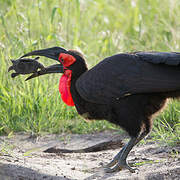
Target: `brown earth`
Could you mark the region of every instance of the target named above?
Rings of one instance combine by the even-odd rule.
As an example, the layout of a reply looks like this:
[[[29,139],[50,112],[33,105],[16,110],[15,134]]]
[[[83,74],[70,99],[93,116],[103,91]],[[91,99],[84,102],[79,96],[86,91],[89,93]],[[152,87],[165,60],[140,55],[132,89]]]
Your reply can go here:
[[[117,132],[105,132],[101,133],[82,135],[45,135],[41,137],[30,137],[26,134],[17,134],[10,138],[3,136],[0,137],[0,180],[95,180],[93,179],[102,180],[124,180],[128,179],[145,180],[143,179],[152,180],[180,180],[180,147],[171,147],[161,146],[156,142],[149,139],[134,148],[131,152],[128,158],[130,164],[138,163],[135,166],[140,170],[135,173],[131,173],[127,170],[123,170],[119,172],[109,174],[103,171],[102,165],[107,163],[118,153],[119,149],[88,153],[84,153],[52,154],[41,152],[50,147],[57,145],[58,148],[77,149],[91,146],[98,143],[109,140],[117,136]],[[126,135],[120,138],[125,139]]]

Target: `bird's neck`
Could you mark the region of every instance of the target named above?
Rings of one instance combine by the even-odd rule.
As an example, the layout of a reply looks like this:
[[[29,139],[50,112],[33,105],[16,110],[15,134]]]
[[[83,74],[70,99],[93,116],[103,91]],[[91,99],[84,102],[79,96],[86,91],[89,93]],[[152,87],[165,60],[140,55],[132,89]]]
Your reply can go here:
[[[76,86],[76,82],[78,79],[77,77],[75,80],[75,78],[71,80],[71,85],[70,90],[73,101],[76,108],[79,114],[83,114],[83,112],[81,112],[83,108],[81,107],[84,107],[86,103],[84,99],[82,98],[77,90]]]
[[[64,103],[68,105],[69,106],[74,106],[77,99],[79,100],[81,98],[78,92],[77,92],[75,84],[78,78],[86,71],[87,71],[87,68],[84,68],[83,71],[79,71],[79,72],[75,74],[70,70],[66,70],[62,76],[61,76],[59,84],[59,91],[61,95],[61,97]]]

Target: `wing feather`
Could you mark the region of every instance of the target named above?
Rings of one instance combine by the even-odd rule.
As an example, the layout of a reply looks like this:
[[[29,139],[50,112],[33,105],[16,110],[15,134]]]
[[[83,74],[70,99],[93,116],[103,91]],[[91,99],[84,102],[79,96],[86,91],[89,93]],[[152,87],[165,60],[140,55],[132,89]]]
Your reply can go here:
[[[109,57],[105,59],[98,64],[94,67],[80,76],[76,82],[76,86],[77,90],[82,97],[86,100],[94,103],[105,104],[112,102],[117,99],[122,98],[128,95],[135,94],[143,93],[164,92],[180,90],[180,66],[178,66],[180,63],[180,57],[177,64],[177,58],[175,59],[176,63],[170,63],[169,59],[165,61],[161,54],[156,56],[156,58],[154,53],[151,61],[152,54],[146,53],[140,55],[136,53],[137,54],[120,54]],[[158,64],[154,62],[159,61]],[[170,57],[169,53],[167,57]]]
[[[176,52],[139,52],[135,53],[135,55],[139,56],[141,60],[143,60],[151,63],[158,64],[162,64],[173,65],[175,66],[180,65],[180,53]]]

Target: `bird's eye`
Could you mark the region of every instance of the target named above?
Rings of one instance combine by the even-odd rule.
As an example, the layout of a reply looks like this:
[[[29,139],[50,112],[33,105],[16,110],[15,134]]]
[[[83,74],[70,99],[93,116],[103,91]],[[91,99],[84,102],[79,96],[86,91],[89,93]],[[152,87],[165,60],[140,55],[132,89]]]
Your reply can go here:
[[[61,60],[62,64],[64,61],[64,59],[62,57]]]

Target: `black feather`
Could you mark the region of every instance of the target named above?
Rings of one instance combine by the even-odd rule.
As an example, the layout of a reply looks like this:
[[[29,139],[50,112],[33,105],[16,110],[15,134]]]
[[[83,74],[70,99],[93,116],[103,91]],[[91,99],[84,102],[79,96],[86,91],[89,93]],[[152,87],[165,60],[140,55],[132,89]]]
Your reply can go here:
[[[175,66],[180,65],[180,53],[174,52],[138,52],[134,54],[138,56],[139,56],[141,60],[156,64],[160,64],[173,65]]]
[[[157,53],[157,57],[155,53],[138,53],[134,54],[119,54],[105,59],[98,64],[94,67],[79,77],[76,83],[76,87],[80,95],[85,99],[90,102],[96,103],[103,104],[111,103],[117,99],[133,94],[150,93],[158,93],[163,92],[174,91],[178,89],[180,90],[180,66],[174,66],[175,63],[170,63],[171,59],[177,63],[177,59],[178,59],[175,54],[171,55],[171,53]],[[166,65],[168,64],[166,63],[173,64],[173,66]]]

